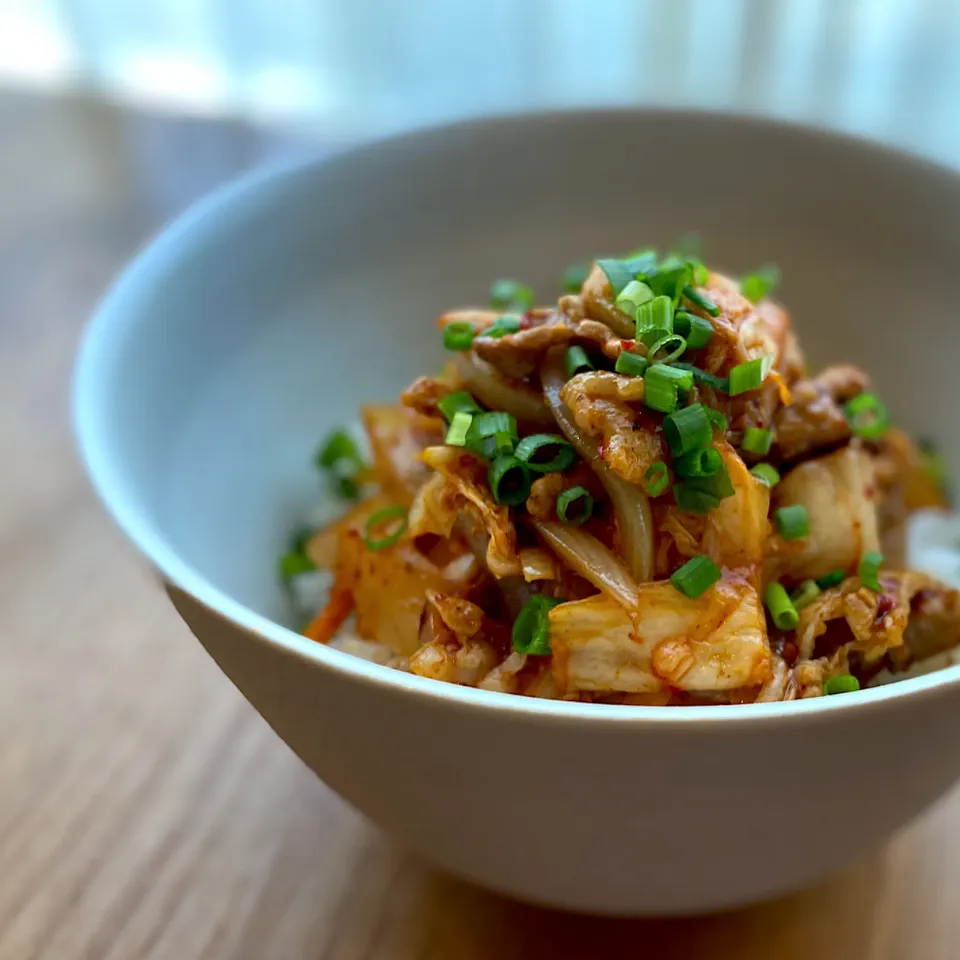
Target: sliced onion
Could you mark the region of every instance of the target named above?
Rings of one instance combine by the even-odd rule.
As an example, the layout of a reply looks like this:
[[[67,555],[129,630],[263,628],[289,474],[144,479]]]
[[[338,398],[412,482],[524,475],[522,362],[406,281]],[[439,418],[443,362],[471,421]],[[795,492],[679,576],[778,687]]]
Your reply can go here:
[[[549,354],[541,375],[544,397],[557,425],[598,476],[613,504],[623,558],[634,579],[640,582],[650,580],[653,575],[654,546],[652,517],[648,498],[640,488],[629,483],[615,473],[603,462],[595,442],[581,433],[560,396],[565,380],[562,349],[554,348]]]
[[[553,426],[554,419],[544,403],[542,394],[534,388],[508,380],[481,358],[472,353],[463,353],[456,358],[456,370],[471,393],[490,409],[506,411],[511,414],[519,421],[534,424]]]
[[[593,535],[581,529],[552,521],[541,521],[531,517],[531,523],[546,542],[574,571],[626,608],[635,609],[637,602],[638,586],[617,556]]]

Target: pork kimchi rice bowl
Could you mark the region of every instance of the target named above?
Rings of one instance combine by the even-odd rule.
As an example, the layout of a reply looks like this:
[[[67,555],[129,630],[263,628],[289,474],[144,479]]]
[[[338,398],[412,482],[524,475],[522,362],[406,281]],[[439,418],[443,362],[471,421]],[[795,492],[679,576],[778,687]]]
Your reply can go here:
[[[488,307],[445,312],[436,322],[450,363],[410,384],[395,405],[364,406],[361,431],[338,430],[325,437],[317,455],[327,497],[342,503],[338,518],[296,534],[280,570],[306,620],[305,636],[424,678],[526,696],[629,705],[686,705],[783,701],[844,693],[947,663],[960,642],[960,592],[927,573],[931,565],[907,545],[917,517],[942,530],[948,503],[936,453],[893,426],[865,371],[849,363],[810,372],[788,312],[773,298],[778,274],[771,266],[734,280],[686,254],[640,251],[567,269],[557,303],[538,307],[531,287],[515,280],[494,282]]]

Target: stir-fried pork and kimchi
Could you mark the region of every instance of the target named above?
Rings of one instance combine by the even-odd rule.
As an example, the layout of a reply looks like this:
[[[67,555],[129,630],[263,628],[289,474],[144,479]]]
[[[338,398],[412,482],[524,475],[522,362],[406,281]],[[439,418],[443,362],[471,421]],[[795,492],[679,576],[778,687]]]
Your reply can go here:
[[[787,312],[769,296],[777,277],[770,267],[738,281],[708,270],[698,259],[643,250],[621,259],[603,259],[564,276],[567,293],[552,306],[536,306],[531,288],[511,280],[493,284],[490,308],[446,312],[437,323],[451,360],[442,374],[415,379],[395,405],[362,408],[368,455],[346,430],[329,435],[318,454],[318,464],[341,496],[356,501],[339,520],[300,537],[281,565],[288,579],[306,571],[328,571],[329,593],[304,630],[306,636],[431,679],[530,696],[622,704],[669,705],[779,701],[852,691],[960,644],[960,592],[904,566],[905,521],[914,510],[947,505],[930,454],[893,427],[865,372],[850,364],[809,372]]]

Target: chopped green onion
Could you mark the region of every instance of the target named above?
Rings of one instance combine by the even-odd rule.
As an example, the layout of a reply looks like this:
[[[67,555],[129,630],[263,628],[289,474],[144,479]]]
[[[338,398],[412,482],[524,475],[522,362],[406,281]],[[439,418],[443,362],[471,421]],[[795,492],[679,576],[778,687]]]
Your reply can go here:
[[[470,350],[475,333],[474,329],[469,323],[458,321],[447,324],[443,330],[443,344],[446,349],[459,352],[464,352]]]
[[[729,379],[713,375],[695,366],[685,363],[675,363],[676,367],[690,372],[695,381],[710,387],[719,392],[725,393],[729,392],[730,383]]]
[[[586,371],[591,371],[596,368],[583,348],[578,345],[574,345],[567,348],[564,359],[565,363],[565,368],[568,379],[581,372]]]
[[[816,580],[817,585],[823,590],[842,584],[846,578],[846,574],[844,570],[837,569],[830,572]]]
[[[643,484],[645,491],[649,496],[656,497],[665,492],[670,482],[669,474],[667,466],[662,460],[657,460],[647,468],[644,477],[644,482]]]
[[[674,485],[674,496],[678,506],[685,512],[703,514],[718,506],[723,499],[734,495],[734,489],[727,470],[724,467],[715,474],[710,476],[685,478]]]
[[[327,484],[331,495],[341,500],[352,501],[359,500],[361,495],[361,486],[357,481],[354,476],[341,474],[331,470],[327,476]]]
[[[630,271],[632,276],[638,278],[644,277],[656,270],[658,255],[656,250],[651,248],[645,248],[628,253],[622,261]]]
[[[704,263],[700,260],[694,257],[689,257],[688,262],[693,272],[693,277],[694,283],[698,286],[704,286],[708,283],[710,272]]]
[[[703,404],[695,403],[670,414],[663,420],[663,431],[669,447],[674,457],[679,457],[687,452],[708,446],[712,440],[712,427]]]
[[[784,587],[778,581],[773,581],[766,586],[764,597],[765,603],[776,626],[783,631],[795,629],[799,621],[798,613]]]
[[[741,447],[745,452],[761,455],[766,455],[769,451],[771,447],[773,439],[773,434],[771,430],[752,426],[746,426],[741,443]]]
[[[686,311],[678,310],[674,316],[674,331],[684,336],[687,340],[688,349],[699,349],[707,345],[712,338],[714,330],[710,321]]]
[[[656,269],[646,275],[646,281],[655,294],[668,296],[675,304],[679,299],[682,292],[693,278],[693,270],[686,260],[676,255],[670,255],[657,265]]]
[[[702,555],[697,555],[688,561],[670,576],[670,582],[676,589],[689,598],[694,599],[698,598],[708,589],[721,579],[722,573],[719,567],[707,557]]]
[[[702,477],[712,476],[722,470],[723,462],[720,452],[710,447],[690,451],[674,459],[674,466],[676,473],[683,478]]]
[[[517,652],[528,655],[549,656],[551,652],[549,637],[549,610],[563,601],[559,599],[536,594],[528,600],[516,618],[512,630],[512,645]]]
[[[564,437],[553,434],[536,434],[524,438],[517,444],[514,454],[520,460],[526,463],[529,470],[535,473],[543,473],[562,472],[574,464],[576,457],[575,449]]]
[[[312,528],[308,527],[301,527],[294,535],[291,539],[291,552],[300,553],[304,553],[307,544],[316,531]]]
[[[878,578],[878,574],[884,558],[882,554],[876,551],[869,551],[862,556],[858,565],[858,575],[864,586],[874,592],[881,592],[882,588]]]
[[[760,387],[769,371],[769,357],[761,356],[735,366],[730,370],[729,387],[729,392],[731,396],[737,395]]]
[[[367,548],[372,551],[380,551],[389,547],[396,543],[407,529],[408,524],[406,507],[395,506],[385,508],[374,513],[367,519],[364,530],[364,541]],[[374,531],[379,527],[389,528],[382,537],[375,538]]]
[[[514,333],[520,330],[521,326],[521,317],[511,314],[505,314],[496,319],[492,325],[480,331],[477,335],[490,338],[498,339],[508,334]]]
[[[848,401],[844,407],[844,411],[851,430],[855,435],[865,439],[877,439],[885,433],[889,425],[889,417],[885,405],[872,393],[864,392]]]
[[[574,486],[562,492],[557,498],[556,509],[559,519],[564,523],[575,526],[583,523],[592,516],[594,502],[590,493],[583,486]]]
[[[474,415],[466,437],[466,446],[482,456],[491,459],[499,454],[511,452],[517,442],[518,434],[516,421],[512,414],[500,411],[492,411]]]
[[[634,278],[635,272],[628,263],[621,259],[596,259],[596,264],[601,268],[610,284],[614,298],[618,297],[623,290]]]
[[[814,580],[808,579],[803,582],[791,595],[791,600],[796,610],[799,611],[804,607],[808,605],[820,595],[821,591],[817,584]]]
[[[447,445],[462,447],[466,446],[466,439],[472,423],[473,415],[464,411],[457,411],[453,416],[446,434],[445,441]]]
[[[363,466],[363,460],[354,440],[348,432],[342,429],[337,429],[328,434],[321,446],[316,456],[316,462],[319,467],[326,470],[336,467],[346,461],[355,466]]]
[[[589,274],[591,266],[590,262],[586,261],[573,264],[566,269],[562,276],[562,285],[565,292],[570,293],[579,293]]]
[[[767,265],[758,269],[755,273],[740,278],[740,291],[743,296],[755,304],[766,298],[778,286],[780,279],[780,271],[776,265]]]
[[[461,412],[473,414],[482,412],[482,408],[477,403],[471,394],[465,391],[459,391],[443,397],[437,402],[438,409],[449,423],[457,412]]]
[[[315,570],[317,566],[302,551],[292,550],[283,555],[280,559],[280,573],[281,577],[284,581],[288,581],[297,576]]]
[[[780,481],[780,474],[772,465],[765,463],[760,463],[749,470],[751,474],[770,488],[774,487]]]
[[[685,298],[705,312],[714,317],[719,315],[720,311],[718,307],[709,298],[697,291],[694,287],[688,285],[683,288],[682,294]]]
[[[638,280],[631,280],[616,298],[614,305],[616,309],[634,319],[641,304],[653,299],[654,294],[648,285]]]
[[[500,505],[513,506],[524,502],[529,495],[531,484],[529,468],[524,462],[509,454],[503,454],[492,461],[488,473],[488,482],[495,501]]]
[[[645,331],[660,330],[665,334],[672,333],[673,304],[668,296],[657,296],[652,299],[640,304],[636,311],[636,337],[641,340]]]
[[[648,356],[649,362],[654,364],[659,363],[668,364],[677,359],[683,354],[687,347],[685,338],[677,334],[667,334],[654,342],[648,349]]]
[[[827,679],[823,687],[825,695],[832,695],[855,692],[860,689],[860,684],[856,677],[849,674],[838,674]]]
[[[719,430],[724,435],[728,428],[728,422],[726,417],[719,411],[709,407],[705,407],[707,416],[715,428]]]
[[[517,310],[525,312],[533,307],[535,300],[535,296],[532,287],[512,279],[502,279],[494,281],[490,288],[490,304],[494,309],[503,310]]]
[[[649,383],[650,378],[667,381],[672,384],[682,393],[688,393],[693,387],[693,377],[690,372],[682,369],[678,366],[657,363],[648,368],[645,375],[645,382]]]
[[[774,520],[780,534],[784,540],[792,540],[801,539],[809,536],[809,515],[806,507],[800,503],[777,508],[774,512]]]
[[[644,377],[644,393],[643,402],[649,408],[664,413],[670,413],[676,409],[679,395],[677,383],[671,378],[662,374],[659,368],[670,369],[662,365],[655,365],[648,369]]]
[[[649,365],[649,361],[645,358],[639,355],[626,350],[622,350],[617,358],[615,365],[615,371],[622,374],[633,376],[642,376]]]

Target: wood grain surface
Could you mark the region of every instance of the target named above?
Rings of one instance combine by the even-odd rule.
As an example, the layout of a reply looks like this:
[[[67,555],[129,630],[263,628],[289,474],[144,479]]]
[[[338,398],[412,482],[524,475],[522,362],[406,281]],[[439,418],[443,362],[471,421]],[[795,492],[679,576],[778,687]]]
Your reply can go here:
[[[68,418],[68,389],[75,346],[87,311],[120,265],[153,230],[196,195],[288,142],[238,125],[138,115],[88,102],[36,99],[0,94],[0,960],[248,958],[252,960],[459,958],[774,958],[946,960],[960,956],[960,798],[957,792],[871,860],[800,896],[728,915],[687,921],[612,921],[564,915],[517,905],[438,874],[404,855],[314,778],[273,734],[192,639],[141,562],[115,531],[91,494],[73,451]],[[817,843],[804,824],[784,823],[783,843]],[[857,810],[837,810],[837,817],[857,817]]]

